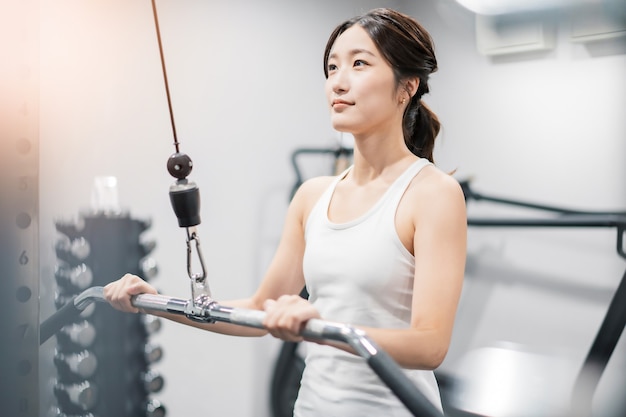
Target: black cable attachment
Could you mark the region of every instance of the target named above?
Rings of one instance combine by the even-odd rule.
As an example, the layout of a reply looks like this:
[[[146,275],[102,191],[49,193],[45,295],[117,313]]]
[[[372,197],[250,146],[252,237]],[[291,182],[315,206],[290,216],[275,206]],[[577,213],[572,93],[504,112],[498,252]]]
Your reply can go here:
[[[195,183],[185,178],[190,174],[193,167],[193,163],[190,157],[184,153],[176,152],[167,160],[167,168],[170,175],[177,179],[176,183],[170,186],[169,194],[171,204],[176,215],[180,227],[191,227],[196,226],[201,223],[200,212],[200,198],[199,189]]]
[[[200,214],[200,198],[199,189],[195,183],[186,179],[179,179],[176,183],[171,186],[169,191],[170,201],[174,211],[177,217],[179,226],[188,228],[199,225],[201,221]]]

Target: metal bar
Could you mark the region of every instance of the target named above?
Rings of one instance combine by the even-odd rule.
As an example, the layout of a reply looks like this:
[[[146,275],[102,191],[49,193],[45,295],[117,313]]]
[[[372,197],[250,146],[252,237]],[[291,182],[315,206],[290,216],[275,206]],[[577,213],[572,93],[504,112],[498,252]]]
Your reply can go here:
[[[314,340],[331,340],[345,343],[351,346],[359,356],[363,357],[386,385],[397,395],[400,400],[414,416],[425,417],[440,417],[444,416],[417,388],[392,358],[378,347],[363,331],[344,324],[316,319],[308,321],[301,334],[305,339]],[[266,313],[262,311],[223,306],[214,301],[207,302],[204,306],[196,304],[189,300],[161,295],[143,294],[132,297],[132,304],[139,309],[146,311],[171,313],[184,315],[193,320],[208,322],[220,321],[233,324],[262,329]],[[103,287],[92,287],[77,296],[71,304],[78,310],[85,309],[91,302],[104,302]],[[53,316],[48,321],[56,323],[58,329],[49,329],[48,332],[55,333],[63,325]]]
[[[319,155],[334,154],[336,159],[342,155],[353,155],[353,149],[341,147],[337,148],[299,148],[292,152],[291,157],[291,162],[296,178],[295,183],[290,194],[290,198],[291,200],[304,180],[298,162],[298,156],[305,154],[315,154]]]
[[[472,192],[471,196],[474,200],[479,201],[485,201],[502,204],[539,210],[555,212],[565,214],[584,214],[585,212],[577,210],[567,209],[559,207],[540,204],[528,202],[524,202],[519,200],[507,199],[503,198],[493,197],[483,195]]]
[[[475,226],[500,227],[617,227],[626,225],[626,216],[612,215],[565,215],[561,217],[549,218],[502,218],[498,219],[490,218],[467,218],[468,225]]]
[[[563,214],[600,216],[607,215],[615,215],[622,216],[626,215],[626,211],[587,211],[560,207],[517,200],[492,196],[479,193],[473,190],[470,185],[470,181],[460,181],[461,186],[466,199],[466,200],[485,201],[494,203],[547,211]]]
[[[346,343],[352,347],[358,355],[365,359],[370,367],[393,392],[414,416],[427,417],[439,417],[444,416],[415,386],[392,358],[378,347],[363,331],[344,324],[316,319],[310,319],[301,333],[305,339],[314,340],[330,340]],[[213,302],[208,304],[201,316],[213,320],[262,329],[266,313],[262,311],[228,307]],[[149,296],[139,295],[134,298],[133,305],[141,309],[174,312],[188,309],[190,301],[175,299],[168,297],[160,299],[164,296]]]
[[[572,398],[572,409],[575,416],[586,416],[592,414],[592,405],[593,397],[602,375],[609,361],[626,325],[626,272],[625,272],[608,308],[606,314],[575,382]]]
[[[581,215],[564,215],[559,217],[549,218],[538,218],[534,219],[530,218],[502,218],[498,219],[488,218],[468,218],[466,223],[470,226],[495,227],[537,227],[594,228],[606,227],[610,228],[615,227],[617,230],[617,239],[616,248],[619,256],[626,259],[626,253],[623,242],[623,236],[626,231],[626,215],[591,215],[587,214]]]
[[[302,154],[336,154],[338,150],[334,149],[322,148],[323,149],[307,148],[302,148],[294,151],[291,155],[291,163],[295,173],[296,179],[295,183],[290,194],[290,199],[292,199],[295,194],[297,190],[302,184],[304,180],[300,168],[298,164],[298,156]]]

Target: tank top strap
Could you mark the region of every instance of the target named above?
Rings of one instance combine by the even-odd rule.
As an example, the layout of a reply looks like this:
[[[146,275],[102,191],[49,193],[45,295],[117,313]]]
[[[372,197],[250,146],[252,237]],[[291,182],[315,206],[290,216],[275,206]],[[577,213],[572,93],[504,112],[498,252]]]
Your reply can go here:
[[[409,166],[394,182],[390,187],[388,197],[386,200],[387,204],[395,209],[399,203],[409,185],[416,175],[425,167],[432,164],[427,158],[420,158]]]
[[[334,177],[332,181],[320,198],[319,201],[324,209],[327,210],[331,199],[339,182],[343,180],[353,168],[353,165],[351,165],[342,172]]]
[[[372,208],[367,213],[355,220],[337,225],[332,226],[338,228],[350,227],[361,222],[366,218],[381,210],[387,213],[391,211],[391,216],[385,216],[393,219],[395,216],[395,211],[408,186],[412,180],[420,171],[424,167],[431,164],[427,159],[421,158],[413,163],[391,184],[386,192]],[[315,223],[324,224],[328,223],[326,214],[329,208],[330,202],[337,186],[339,182],[345,178],[353,166],[350,166],[340,174],[336,176],[314,205],[309,215],[305,225],[305,239],[308,234],[308,229]]]
[[[336,187],[339,182],[345,177],[352,168],[352,164],[338,175],[335,175],[333,179],[325,190],[320,196],[310,212],[305,224],[305,240],[308,235],[308,232],[312,225],[320,223],[326,218],[326,214]]]

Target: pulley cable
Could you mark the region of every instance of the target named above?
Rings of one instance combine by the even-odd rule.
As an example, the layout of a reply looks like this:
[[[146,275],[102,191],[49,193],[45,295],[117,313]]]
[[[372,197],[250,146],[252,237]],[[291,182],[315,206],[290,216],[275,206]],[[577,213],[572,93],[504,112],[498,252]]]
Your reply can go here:
[[[151,0],[152,6],[159,51],[160,58],[169,111],[170,118],[174,141],[175,153],[168,158],[167,165],[168,173],[178,180],[170,188],[169,193],[171,205],[177,217],[179,226],[186,228],[187,236],[187,271],[191,282],[192,298],[195,304],[206,303],[210,298],[210,291],[206,277],[205,265],[200,246],[200,242],[196,228],[201,222],[200,214],[200,200],[199,189],[195,183],[187,179],[193,168],[193,162],[187,154],[180,152],[166,68],[156,4],[155,0]],[[197,256],[200,272],[194,272],[192,268],[194,248]]]

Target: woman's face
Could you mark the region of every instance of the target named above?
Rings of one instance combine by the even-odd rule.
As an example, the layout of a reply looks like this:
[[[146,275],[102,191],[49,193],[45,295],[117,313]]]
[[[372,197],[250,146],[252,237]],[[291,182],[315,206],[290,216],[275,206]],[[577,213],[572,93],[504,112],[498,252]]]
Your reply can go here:
[[[365,30],[360,25],[354,25],[341,34],[336,40],[330,52],[328,62],[328,76],[325,89],[331,113],[331,121],[334,129],[355,134],[365,134],[374,132],[378,129],[387,129],[390,123],[402,123],[402,109],[400,103],[400,97],[392,69],[383,57]]]

